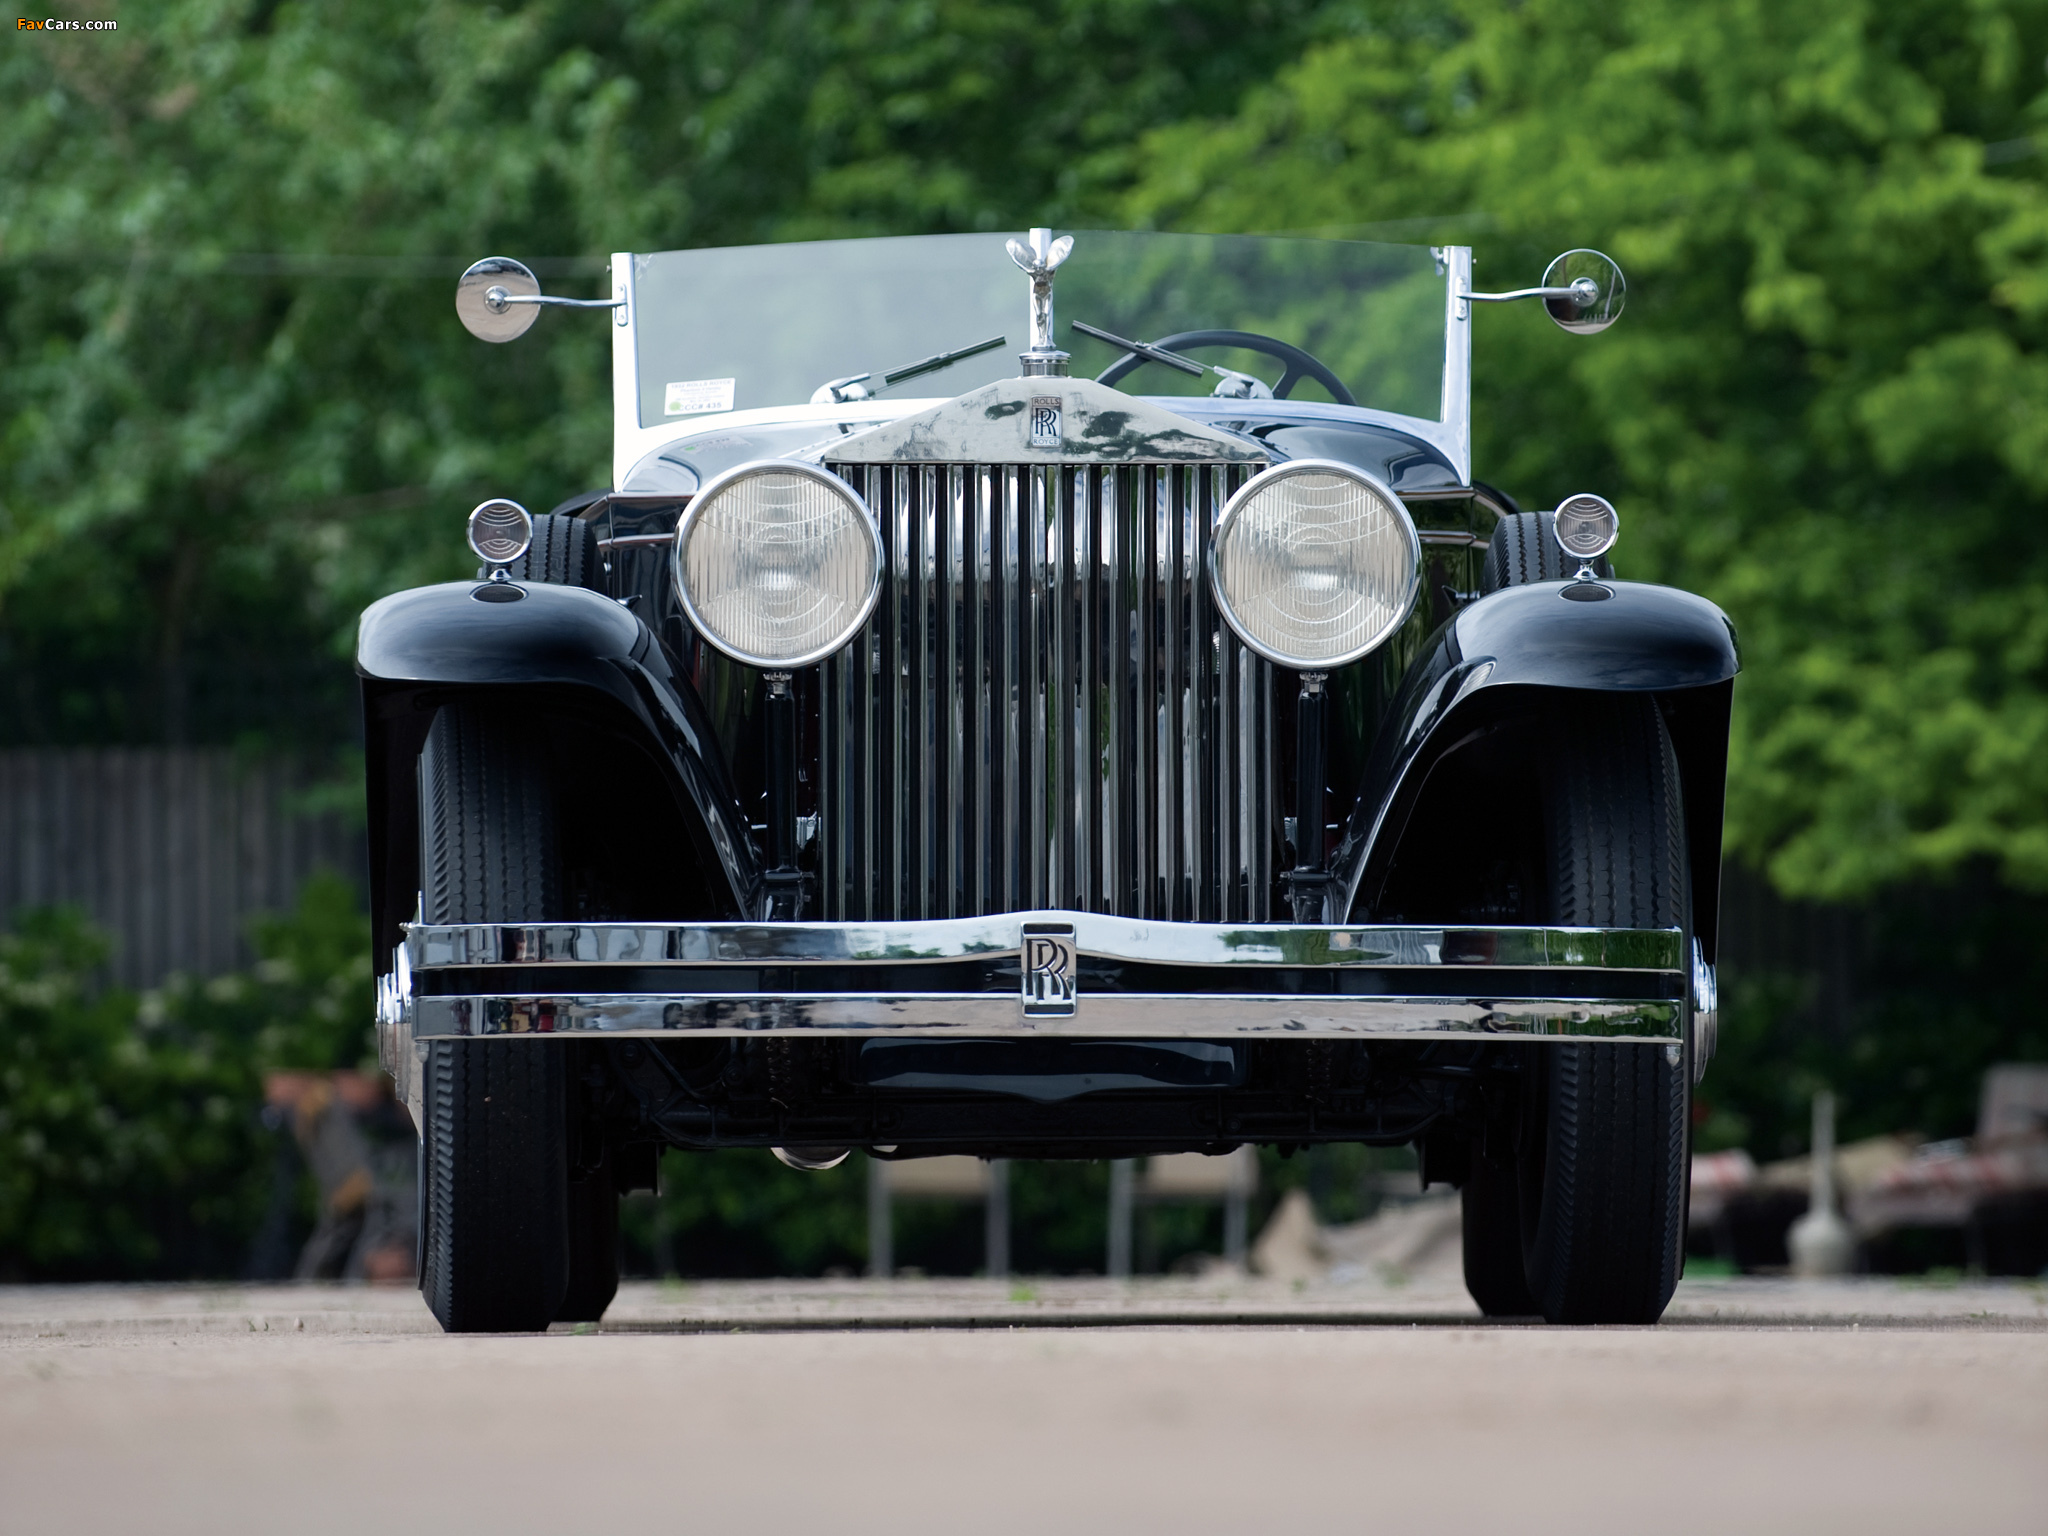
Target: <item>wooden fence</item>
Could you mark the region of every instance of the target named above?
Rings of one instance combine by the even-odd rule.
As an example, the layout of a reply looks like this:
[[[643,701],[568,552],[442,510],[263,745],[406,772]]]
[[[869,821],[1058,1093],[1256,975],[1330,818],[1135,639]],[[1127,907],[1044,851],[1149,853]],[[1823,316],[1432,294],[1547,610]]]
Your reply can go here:
[[[254,959],[246,934],[252,916],[290,909],[305,878],[325,866],[363,886],[365,851],[359,817],[306,809],[306,794],[323,776],[307,764],[275,759],[246,759],[226,749],[223,748],[0,749],[0,917],[25,906],[64,903],[78,906],[113,936],[112,977],[126,986],[151,987],[173,970],[210,975],[245,966]]]
[[[80,906],[114,937],[113,976],[126,986],[149,987],[173,970],[209,976],[250,963],[247,926],[255,914],[288,910],[305,878],[324,866],[364,885],[365,845],[358,818],[304,810],[305,793],[322,777],[311,765],[282,759],[246,759],[227,749],[151,748],[0,750],[0,919],[20,907],[61,902]],[[1722,912],[1724,972],[1791,971],[1814,977],[1813,1010],[1826,1025],[1846,1022],[1867,940],[1860,912],[1783,902],[1758,878],[1730,864]]]
[[[1808,995],[1801,1011],[1826,1032],[1839,1035],[1850,1031],[1867,982],[1865,972],[1872,957],[1872,915],[1868,908],[1792,901],[1779,895],[1764,878],[1731,860],[1724,866],[1719,955],[1725,997],[1730,983],[1762,975],[1802,978]]]

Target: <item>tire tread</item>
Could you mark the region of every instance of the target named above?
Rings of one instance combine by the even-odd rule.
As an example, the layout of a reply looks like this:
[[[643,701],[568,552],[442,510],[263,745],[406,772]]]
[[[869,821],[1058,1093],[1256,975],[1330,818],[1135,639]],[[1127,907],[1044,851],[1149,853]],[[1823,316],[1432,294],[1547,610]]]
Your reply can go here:
[[[425,1066],[423,1293],[447,1332],[541,1330],[551,1321],[568,1281],[564,1051],[551,1043],[495,1039],[431,1041]],[[429,922],[545,920],[554,916],[561,882],[550,774],[510,714],[471,700],[444,705],[430,730],[421,761],[423,912]]]
[[[1499,519],[1491,536],[1481,573],[1480,590],[1488,594],[1509,586],[1568,579],[1576,574],[1577,562],[1570,561],[1556,541],[1552,511],[1516,513]],[[1592,562],[1595,575],[1612,580],[1613,570],[1605,554]]]
[[[1482,1146],[1474,1145],[1467,1179],[1461,1190],[1461,1226],[1463,1275],[1468,1292],[1487,1317],[1524,1317],[1536,1315],[1539,1310],[1527,1286],[1522,1254],[1520,1208],[1515,1166],[1509,1158],[1489,1158]]]
[[[510,567],[514,580],[582,586],[602,590],[604,583],[601,553],[597,546],[597,529],[590,520],[567,514],[550,513],[533,516],[533,539],[527,551]]]
[[[1540,1202],[1525,1264],[1532,1293],[1544,1317],[1555,1323],[1653,1323],[1674,1291],[1681,1261],[1688,1158],[1687,1063],[1655,1044],[1553,1046],[1548,1052],[1542,1189],[1525,1188],[1523,1198]],[[1565,924],[1628,927],[1688,926],[1683,820],[1675,755],[1655,703],[1645,697],[1593,696],[1544,754],[1553,917]]]

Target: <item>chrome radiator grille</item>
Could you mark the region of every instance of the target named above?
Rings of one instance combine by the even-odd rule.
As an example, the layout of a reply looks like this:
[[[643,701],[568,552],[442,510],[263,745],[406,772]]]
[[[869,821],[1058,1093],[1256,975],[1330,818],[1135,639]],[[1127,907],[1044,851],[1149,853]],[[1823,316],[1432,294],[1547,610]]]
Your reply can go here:
[[[832,465],[868,499],[882,525],[887,564],[881,601],[867,628],[822,669],[819,897],[825,919],[948,917],[1052,907],[1178,920],[1268,920],[1278,835],[1271,666],[1243,648],[1215,612],[1206,574],[1210,537],[1223,502],[1252,472],[1242,465],[1051,466],[983,465]]]

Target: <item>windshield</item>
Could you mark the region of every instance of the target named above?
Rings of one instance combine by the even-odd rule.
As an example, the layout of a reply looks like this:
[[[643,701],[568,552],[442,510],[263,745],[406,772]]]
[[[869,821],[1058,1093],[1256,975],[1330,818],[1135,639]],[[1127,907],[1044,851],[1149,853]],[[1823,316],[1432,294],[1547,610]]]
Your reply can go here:
[[[1018,373],[1017,354],[1028,345],[1028,280],[1012,263],[1000,233],[855,240],[680,251],[634,256],[639,425],[649,428],[714,412],[803,403],[832,382],[868,374],[859,388],[883,397],[951,396]],[[1246,346],[1172,340],[1197,331],[1244,331],[1304,350],[1362,405],[1434,421],[1439,413],[1444,352],[1444,279],[1428,248],[1305,239],[1083,231],[1056,279],[1056,345],[1072,354],[1074,375],[1094,377],[1128,355],[1115,345],[1073,330],[1076,320],[1126,339],[1165,345],[1206,368],[1199,377],[1157,361],[1140,361],[1114,382],[1129,393],[1156,395],[1210,395],[1230,370],[1272,387],[1290,372],[1286,359]],[[1340,397],[1310,368],[1288,387],[1289,398],[1325,402]],[[913,373],[911,365],[956,352],[973,353],[943,366]]]

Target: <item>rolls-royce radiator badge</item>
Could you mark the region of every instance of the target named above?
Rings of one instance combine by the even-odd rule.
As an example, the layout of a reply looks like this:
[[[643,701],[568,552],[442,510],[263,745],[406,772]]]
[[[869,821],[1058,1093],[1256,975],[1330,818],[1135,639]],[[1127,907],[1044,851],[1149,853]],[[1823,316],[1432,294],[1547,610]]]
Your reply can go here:
[[[1057,450],[1062,444],[1062,399],[1057,396],[1033,396],[1030,400],[1028,415],[1028,441],[1031,448]]]

